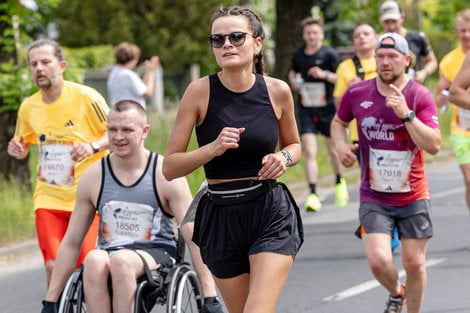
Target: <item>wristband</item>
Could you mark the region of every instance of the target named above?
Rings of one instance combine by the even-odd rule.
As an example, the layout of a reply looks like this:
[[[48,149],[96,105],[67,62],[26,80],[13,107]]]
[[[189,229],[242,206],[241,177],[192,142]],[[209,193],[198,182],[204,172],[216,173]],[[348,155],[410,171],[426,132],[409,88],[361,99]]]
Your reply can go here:
[[[287,150],[281,150],[281,152],[286,159],[287,161],[285,165],[287,166],[285,167],[289,167],[291,166],[293,161],[292,158],[292,157],[289,151]]]

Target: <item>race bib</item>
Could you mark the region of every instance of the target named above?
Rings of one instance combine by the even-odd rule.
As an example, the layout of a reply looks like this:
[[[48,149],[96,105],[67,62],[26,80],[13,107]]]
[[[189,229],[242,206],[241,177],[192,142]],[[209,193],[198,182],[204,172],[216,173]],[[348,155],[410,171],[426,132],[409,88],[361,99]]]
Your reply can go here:
[[[457,127],[463,130],[468,131],[470,130],[470,110],[464,109],[459,107],[457,113]]]
[[[306,82],[301,85],[300,95],[301,99],[301,104],[305,107],[324,107],[327,105],[326,92],[325,83],[321,82]]]
[[[72,160],[71,153],[73,146],[72,144],[40,144],[40,153],[39,164],[38,179],[52,185],[57,185],[61,186],[66,185],[73,185],[74,181],[74,169],[75,161]]]
[[[149,205],[126,202],[118,201],[110,201],[103,206],[102,213],[102,231],[104,239],[108,242],[118,241],[121,242],[133,242],[137,240],[150,240],[151,236],[152,223],[154,214],[153,213],[153,208]]]
[[[415,78],[416,73],[414,69],[413,68],[409,68],[407,74],[406,72],[406,76],[411,80],[414,80]]]
[[[381,192],[394,193],[402,193],[411,191],[409,179],[411,168],[411,159],[412,153],[408,150],[404,151],[386,150],[376,149],[370,148],[369,169],[369,176],[371,189]]]

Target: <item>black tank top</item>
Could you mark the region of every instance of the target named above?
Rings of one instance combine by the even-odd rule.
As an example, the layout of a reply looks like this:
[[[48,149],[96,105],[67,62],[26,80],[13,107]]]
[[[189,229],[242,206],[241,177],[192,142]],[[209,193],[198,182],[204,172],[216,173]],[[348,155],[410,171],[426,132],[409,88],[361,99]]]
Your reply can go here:
[[[224,179],[257,176],[262,165],[261,161],[264,156],[275,151],[279,136],[278,123],[268,93],[265,81],[263,76],[256,74],[255,84],[247,91],[239,93],[228,90],[220,81],[217,74],[209,75],[210,85],[210,94],[207,113],[202,124],[196,127],[196,133],[199,146],[203,146],[215,140],[224,127],[246,128],[240,137],[239,148],[235,149],[229,149],[223,154],[213,159],[204,165],[205,174],[207,179]]]

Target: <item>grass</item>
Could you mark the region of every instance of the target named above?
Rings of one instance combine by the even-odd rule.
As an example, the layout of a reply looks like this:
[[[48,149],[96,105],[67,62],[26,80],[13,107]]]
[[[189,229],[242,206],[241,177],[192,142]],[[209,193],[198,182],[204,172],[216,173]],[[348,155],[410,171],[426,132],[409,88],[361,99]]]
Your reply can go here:
[[[29,190],[24,190],[16,184],[0,180],[0,244],[34,237],[35,233],[32,194]],[[149,112],[149,122],[151,126],[151,132],[146,142],[146,147],[163,155],[166,147],[169,134],[177,111],[173,109],[168,111],[163,115],[159,115],[153,112]],[[323,184],[323,179],[332,175],[332,170],[326,150],[325,146],[324,137],[318,136],[318,158],[319,176]],[[281,177],[280,181],[289,184],[306,180],[304,170],[304,164],[303,159],[297,165],[287,170],[285,174]],[[439,113],[439,119],[441,124],[442,144],[442,150],[450,150],[450,144],[448,139],[451,114],[451,110]],[[204,179],[204,175],[202,167],[187,176],[190,187],[193,194],[198,190],[200,184]],[[37,159],[37,149],[32,148],[30,158],[30,168],[34,182]],[[359,179],[358,171],[347,173],[352,170],[346,170],[346,179],[351,182]],[[189,150],[193,150],[197,148],[196,140],[193,133],[189,146]],[[442,155],[432,156],[426,154],[426,161],[432,161],[439,160]],[[333,177],[331,181],[327,180],[324,183],[328,185],[333,184]]]
[[[12,182],[0,181],[0,244],[32,238],[35,232],[32,195],[29,190],[24,190],[17,184]]]

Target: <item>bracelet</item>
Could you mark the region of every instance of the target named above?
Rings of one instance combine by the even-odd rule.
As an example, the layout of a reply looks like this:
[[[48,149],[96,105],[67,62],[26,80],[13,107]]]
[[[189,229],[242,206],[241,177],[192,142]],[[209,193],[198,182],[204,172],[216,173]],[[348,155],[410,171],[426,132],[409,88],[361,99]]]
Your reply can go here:
[[[324,80],[328,81],[329,72],[327,71],[325,71],[325,73]]]
[[[286,159],[287,161],[285,165],[287,166],[285,167],[289,167],[291,166],[293,162],[292,157],[289,151],[287,150],[281,150],[281,152]]]

